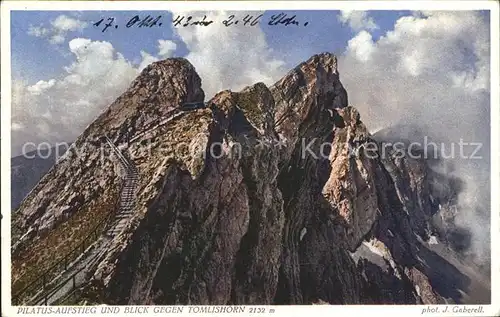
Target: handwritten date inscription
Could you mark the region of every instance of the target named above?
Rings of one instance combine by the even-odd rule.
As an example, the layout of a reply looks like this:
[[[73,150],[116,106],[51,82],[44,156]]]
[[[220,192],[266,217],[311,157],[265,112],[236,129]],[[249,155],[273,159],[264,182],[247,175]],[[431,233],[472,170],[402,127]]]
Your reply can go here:
[[[296,20],[296,15],[290,16],[284,13],[281,13],[276,15],[272,15],[269,19],[267,23],[268,25],[273,26],[282,25],[287,26],[292,25],[299,26],[300,22]],[[236,25],[239,23],[245,26],[247,25],[254,26],[260,23],[260,19],[262,18],[263,14],[254,17],[250,15],[246,15],[243,19],[239,20],[235,15],[231,15],[226,19],[222,23],[227,27],[232,25]],[[307,26],[309,22],[305,22],[302,26]]]
[[[222,23],[225,27],[246,26],[255,26],[260,24],[264,18],[262,14],[254,16],[247,14],[242,14],[239,16],[235,15],[231,15],[220,21],[209,20],[206,15],[201,18],[195,18],[192,16],[175,16],[172,20],[172,26],[177,27],[202,26],[208,26],[215,23]],[[145,28],[162,27],[163,24],[162,19],[164,19],[162,15],[154,16],[149,15],[142,17],[135,15],[127,21],[127,22],[124,26],[127,28]],[[264,23],[270,26],[307,26],[310,22],[300,22],[296,15],[289,15],[285,13],[278,13],[280,14],[271,15]],[[102,28],[102,33],[111,28],[119,29],[119,25],[112,16],[107,18],[103,18],[92,24],[96,27]]]
[[[162,27],[162,21],[161,23],[162,16],[160,15],[156,17],[152,17],[148,15],[142,19],[136,15],[129,20],[125,26],[129,28],[133,26],[141,28],[146,27],[150,28],[155,26]],[[104,18],[92,24],[98,28],[102,23],[103,28],[101,32],[104,32],[110,27],[118,28],[118,24],[115,24],[115,19],[111,17],[106,19],[107,22],[103,24],[105,20]]]

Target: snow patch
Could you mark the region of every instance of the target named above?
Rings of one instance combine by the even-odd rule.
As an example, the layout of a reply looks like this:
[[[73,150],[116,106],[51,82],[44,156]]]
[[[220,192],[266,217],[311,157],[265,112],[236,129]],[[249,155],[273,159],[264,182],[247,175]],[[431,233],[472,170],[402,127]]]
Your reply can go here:
[[[416,238],[418,242],[423,243],[424,243],[423,239],[417,234],[414,234],[414,235]]]
[[[437,244],[439,243],[436,236],[431,235],[428,241],[428,244],[433,245],[433,244]]]
[[[307,229],[305,227],[301,230],[300,235],[300,241],[302,240],[304,236],[307,232]]]
[[[379,256],[384,257],[384,254],[377,248],[370,243],[366,241],[363,241],[363,244],[373,253],[379,255]]]

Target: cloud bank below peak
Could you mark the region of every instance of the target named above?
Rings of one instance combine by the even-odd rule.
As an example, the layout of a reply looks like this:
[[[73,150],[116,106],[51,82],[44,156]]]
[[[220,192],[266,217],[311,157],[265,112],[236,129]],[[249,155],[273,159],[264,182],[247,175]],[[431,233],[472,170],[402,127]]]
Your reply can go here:
[[[490,47],[489,24],[481,12],[465,11],[421,12],[399,18],[394,24],[394,28],[375,40],[367,29],[360,31],[350,40],[343,55],[339,57],[341,80],[348,93],[350,104],[359,110],[363,121],[371,132],[397,125],[418,127],[424,135],[437,142],[439,148],[449,156],[454,153],[452,160],[457,166],[454,175],[466,181],[466,187],[459,197],[460,211],[455,220],[456,224],[470,230],[472,234],[471,251],[480,260],[489,261],[490,193],[489,177],[490,173],[490,76]],[[460,141],[470,144],[481,144],[475,160],[470,158],[476,146],[464,146],[464,154],[469,158],[461,157],[459,145]],[[412,141],[425,144],[420,135],[415,134]]]

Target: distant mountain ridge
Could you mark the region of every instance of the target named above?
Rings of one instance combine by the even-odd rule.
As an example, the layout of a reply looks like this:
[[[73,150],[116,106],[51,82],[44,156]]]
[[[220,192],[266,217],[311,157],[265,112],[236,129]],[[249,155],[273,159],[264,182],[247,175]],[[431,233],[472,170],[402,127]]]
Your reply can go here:
[[[27,152],[28,153],[11,158],[11,207],[13,211],[18,208],[21,202],[26,196],[35,186],[39,181],[54,165],[57,159],[57,155],[62,155],[68,150],[64,147],[60,146],[57,152],[55,147]]]

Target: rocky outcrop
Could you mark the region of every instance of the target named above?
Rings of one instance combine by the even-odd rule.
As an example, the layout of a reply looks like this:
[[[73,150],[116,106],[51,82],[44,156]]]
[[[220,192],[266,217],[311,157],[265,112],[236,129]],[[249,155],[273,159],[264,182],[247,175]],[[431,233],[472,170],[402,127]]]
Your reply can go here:
[[[379,142],[368,133],[357,110],[348,104],[347,94],[340,82],[336,58],[329,53],[314,56],[291,71],[271,87],[258,83],[239,92],[222,91],[208,101],[208,107],[187,112],[175,110],[183,103],[205,101],[201,81],[192,65],[185,59],[170,59],[150,64],[132,84],[76,141],[74,151],[54,166],[22,203],[14,223],[26,233],[13,251],[14,285],[28,282],[40,265],[44,252],[40,247],[61,248],[60,228],[72,218],[89,222],[115,210],[101,202],[117,200],[121,176],[118,161],[105,151],[102,136],[108,136],[137,167],[136,199],[130,220],[105,248],[98,250],[98,259],[89,270],[89,282],[79,292],[82,298],[114,304],[282,304],[437,303],[443,297],[433,285],[430,272],[424,265],[423,248],[433,231],[431,220],[436,212],[435,178],[425,161],[380,155]],[[39,266],[30,270],[21,264],[21,259],[30,259]],[[71,238],[77,241],[83,229],[73,228]]]

